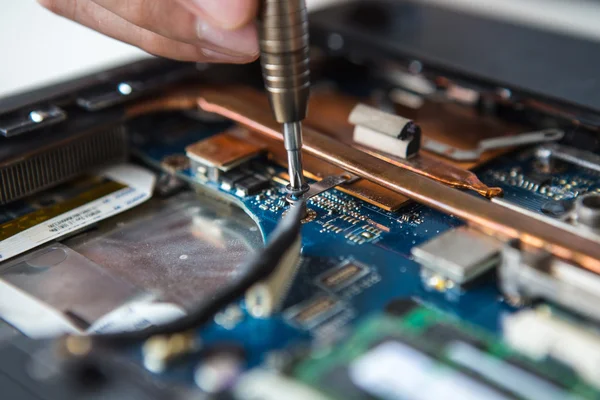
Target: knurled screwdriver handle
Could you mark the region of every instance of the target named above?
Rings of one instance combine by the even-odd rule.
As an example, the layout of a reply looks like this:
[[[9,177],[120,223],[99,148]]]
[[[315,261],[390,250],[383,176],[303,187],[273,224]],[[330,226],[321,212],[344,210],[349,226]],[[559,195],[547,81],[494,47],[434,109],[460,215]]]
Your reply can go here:
[[[305,118],[306,114],[310,85],[310,71],[308,17],[306,5],[304,0],[263,0],[259,14],[258,27],[262,71],[265,85],[276,120],[280,123],[285,123],[301,121]]]

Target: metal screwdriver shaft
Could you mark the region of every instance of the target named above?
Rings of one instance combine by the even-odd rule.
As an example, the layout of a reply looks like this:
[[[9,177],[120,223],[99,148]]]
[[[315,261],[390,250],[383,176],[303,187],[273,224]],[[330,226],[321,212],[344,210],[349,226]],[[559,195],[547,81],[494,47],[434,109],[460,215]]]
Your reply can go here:
[[[307,11],[304,0],[263,0],[259,21],[259,37],[263,78],[273,112],[276,120],[283,125],[284,143],[287,151],[290,180],[288,190],[293,197],[297,197],[308,190],[308,186],[305,182],[303,174],[301,149],[302,145],[302,122],[306,114],[310,86],[309,41]]]
[[[287,151],[288,159],[288,169],[290,185],[290,192],[294,194],[300,193],[305,190],[302,188],[307,188],[302,172],[303,170],[301,150],[302,146],[302,126],[300,122],[292,122],[290,123],[284,123],[283,127],[284,139],[284,145]]]

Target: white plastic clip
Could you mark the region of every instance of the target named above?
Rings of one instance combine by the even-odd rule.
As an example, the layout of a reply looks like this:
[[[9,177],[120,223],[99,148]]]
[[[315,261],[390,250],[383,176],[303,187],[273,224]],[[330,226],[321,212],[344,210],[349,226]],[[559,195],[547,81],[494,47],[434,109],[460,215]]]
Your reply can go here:
[[[355,126],[353,138],[355,142],[373,149],[379,151],[405,159],[417,154],[420,148],[421,130],[413,121],[399,116],[384,112],[378,109],[362,104],[358,104],[353,110],[349,117],[349,122]]]

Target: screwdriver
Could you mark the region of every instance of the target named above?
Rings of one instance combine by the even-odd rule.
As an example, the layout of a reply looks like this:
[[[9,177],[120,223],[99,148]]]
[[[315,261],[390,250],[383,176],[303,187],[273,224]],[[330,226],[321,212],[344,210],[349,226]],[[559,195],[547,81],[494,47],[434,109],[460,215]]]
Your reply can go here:
[[[287,189],[292,199],[299,197],[309,189],[304,179],[301,153],[302,143],[302,122],[306,116],[310,87],[309,41],[307,8],[304,0],[263,0],[259,14],[258,25],[261,64],[264,83],[275,119],[283,126],[284,145],[287,151],[290,182]]]

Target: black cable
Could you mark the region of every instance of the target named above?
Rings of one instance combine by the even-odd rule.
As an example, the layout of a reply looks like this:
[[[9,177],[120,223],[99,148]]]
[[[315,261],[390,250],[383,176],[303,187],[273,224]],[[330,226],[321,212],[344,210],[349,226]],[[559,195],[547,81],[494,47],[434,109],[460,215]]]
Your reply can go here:
[[[301,221],[303,214],[302,206],[291,207],[286,217],[282,219],[270,237],[265,249],[256,253],[242,269],[246,272],[232,284],[218,291],[213,298],[185,316],[168,324],[150,327],[142,330],[123,333],[94,335],[90,336],[94,344],[112,346],[126,346],[140,342],[156,335],[171,334],[199,328],[213,319],[216,314],[226,306],[239,299],[251,287],[256,283],[267,278],[277,267],[285,253],[294,243],[300,234]]]

